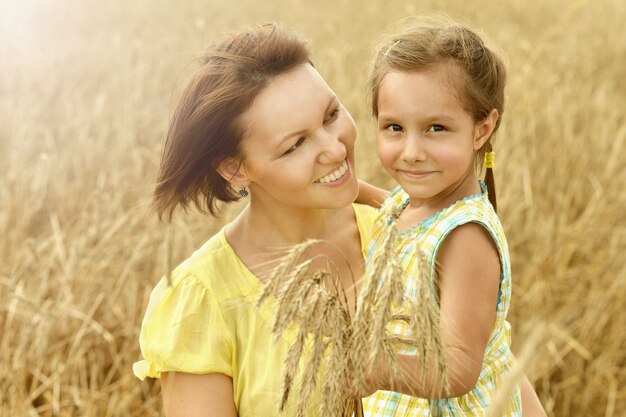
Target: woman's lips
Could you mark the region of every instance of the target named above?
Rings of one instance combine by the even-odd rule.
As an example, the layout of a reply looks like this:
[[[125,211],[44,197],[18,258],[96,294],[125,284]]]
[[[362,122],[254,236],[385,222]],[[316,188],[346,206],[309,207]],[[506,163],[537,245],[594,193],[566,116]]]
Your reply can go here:
[[[315,181],[316,183],[327,184],[331,184],[338,181],[344,177],[347,172],[349,172],[349,168],[348,164],[346,160],[344,160],[339,168],[327,175]]]

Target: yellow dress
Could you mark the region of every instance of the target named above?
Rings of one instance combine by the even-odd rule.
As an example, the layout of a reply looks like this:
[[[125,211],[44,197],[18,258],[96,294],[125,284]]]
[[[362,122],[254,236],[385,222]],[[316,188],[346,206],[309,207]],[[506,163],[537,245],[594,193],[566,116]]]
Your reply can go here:
[[[283,338],[275,342],[271,329],[276,311],[276,299],[270,299],[257,308],[256,304],[263,287],[261,281],[250,272],[237,256],[227,241],[222,229],[172,272],[173,285],[169,287],[166,279],[162,278],[152,292],[141,330],[140,345],[144,359],[132,365],[135,375],[142,380],[148,377],[159,378],[162,372],[175,371],[196,374],[221,373],[232,377],[235,404],[240,417],[263,417],[276,415],[282,379],[283,364],[291,341],[295,339],[295,332],[286,332]],[[364,257],[376,211],[371,207],[354,204],[354,209]],[[295,401],[289,400],[284,415],[289,416],[295,415]],[[315,417],[317,408],[315,399],[311,400],[310,415]]]
[[[490,234],[496,244],[500,257],[502,271],[494,327],[486,348],[480,376],[474,388],[467,394],[456,398],[428,400],[388,391],[378,391],[364,400],[365,415],[371,417],[436,416],[487,416],[489,407],[506,378],[510,376],[515,361],[510,349],[510,325],[506,320],[511,294],[511,279],[509,254],[506,240],[500,221],[488,200],[486,186],[481,182],[482,193],[465,198],[426,219],[409,230],[396,234],[395,249],[399,254],[405,274],[404,278],[405,296],[409,297],[415,293],[415,285],[411,278],[417,266],[417,248],[426,253],[432,284],[435,277],[435,261],[438,249],[448,234],[458,226],[471,222],[482,225]],[[387,216],[390,207],[405,207],[408,202],[408,195],[398,186],[386,200],[375,223],[366,264],[368,268],[376,262],[380,243],[390,222]],[[521,401],[518,387],[507,400],[503,416],[512,417],[521,417]],[[391,323],[387,330],[391,333],[406,336],[410,334],[408,327],[405,322]],[[411,354],[409,350],[400,353]]]

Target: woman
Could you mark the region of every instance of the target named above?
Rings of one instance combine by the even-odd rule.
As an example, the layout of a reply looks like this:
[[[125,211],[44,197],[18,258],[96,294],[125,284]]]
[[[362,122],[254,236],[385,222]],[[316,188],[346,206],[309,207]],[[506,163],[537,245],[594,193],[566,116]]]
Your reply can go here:
[[[310,258],[323,254],[337,266],[340,279],[347,289],[363,271],[364,254],[375,212],[371,207],[352,204],[360,190],[354,169],[355,122],[311,64],[307,44],[295,33],[276,25],[265,25],[231,35],[209,50],[202,67],[189,82],[180,99],[170,125],[153,203],[160,218],[170,219],[177,207],[187,208],[192,204],[215,215],[218,203],[246,198],[250,201],[240,214],[173,271],[170,284],[164,277],[153,290],[141,330],[140,342],[144,359],[133,366],[138,378],[161,378],[165,411],[168,416],[276,416],[284,361],[293,333],[275,341],[270,331],[277,305],[270,301],[259,307],[255,304],[266,279],[285,248],[311,238],[328,240],[332,245],[319,245],[305,254]],[[383,192],[367,185],[360,192],[360,201],[382,201]],[[288,402],[284,416],[294,415],[293,404]],[[353,291],[347,291],[348,303],[354,306]],[[314,397],[310,415],[317,415]]]
[[[276,305],[270,303],[257,307],[256,302],[265,281],[283,249],[310,238],[323,239],[332,243],[308,252],[310,258],[323,253],[334,263],[345,286],[351,286],[353,277],[363,274],[363,260],[374,209],[353,204],[359,189],[354,169],[354,145],[357,130],[354,121],[312,65],[306,43],[295,34],[276,25],[266,25],[231,36],[210,50],[203,66],[188,84],[177,106],[168,134],[155,195],[155,207],[160,216],[170,217],[177,206],[187,207],[191,203],[215,215],[217,202],[248,198],[250,202],[236,218],[172,272],[172,287],[164,278],[154,289],[142,328],[141,343],[144,360],[133,366],[137,377],[161,377],[166,415],[171,416],[275,416],[283,364],[288,347],[289,335],[274,343],[271,328]],[[353,305],[352,291],[348,291],[349,302]]]

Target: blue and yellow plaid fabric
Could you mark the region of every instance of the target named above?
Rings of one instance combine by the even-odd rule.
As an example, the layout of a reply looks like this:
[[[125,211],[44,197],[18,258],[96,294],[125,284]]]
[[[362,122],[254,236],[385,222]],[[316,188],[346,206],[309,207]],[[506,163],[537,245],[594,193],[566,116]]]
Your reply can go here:
[[[374,417],[435,416],[486,416],[491,402],[498,392],[498,388],[511,373],[515,361],[510,349],[510,325],[506,320],[511,294],[510,262],[508,248],[502,226],[488,199],[485,185],[481,182],[482,193],[464,199],[431,216],[409,230],[397,234],[395,246],[400,256],[404,272],[405,296],[410,297],[415,291],[415,283],[412,279],[418,266],[416,252],[421,249],[426,255],[432,283],[434,286],[436,254],[446,236],[455,228],[471,221],[480,224],[489,232],[497,246],[500,255],[502,270],[494,329],[485,351],[483,366],[477,384],[468,394],[456,398],[429,400],[387,391],[378,391],[364,400],[365,416]],[[388,231],[390,207],[403,207],[408,200],[408,195],[398,186],[392,192],[383,205],[376,221],[368,253],[367,266],[371,267],[378,260],[382,240]],[[504,416],[522,416],[520,390],[516,389],[507,401]],[[389,325],[388,330],[390,334],[409,336],[409,329],[405,322],[394,322]],[[399,352],[407,354],[412,352],[404,350]]]

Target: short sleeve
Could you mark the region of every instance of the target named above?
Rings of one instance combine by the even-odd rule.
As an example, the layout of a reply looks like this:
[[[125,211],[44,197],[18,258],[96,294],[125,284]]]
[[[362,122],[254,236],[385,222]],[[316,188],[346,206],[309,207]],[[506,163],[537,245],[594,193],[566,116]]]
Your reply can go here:
[[[162,372],[176,371],[195,374],[220,373],[232,376],[232,344],[217,300],[204,283],[193,275],[178,273],[179,277],[173,276],[173,285],[169,286],[167,279],[163,278],[151,293],[148,308],[142,324],[140,336],[140,345],[144,360],[134,363],[132,372],[143,381],[146,377],[159,378]]]
[[[357,225],[361,240],[362,251],[365,257],[367,250],[371,237],[374,223],[378,213],[378,210],[370,206],[358,204],[353,204]]]

